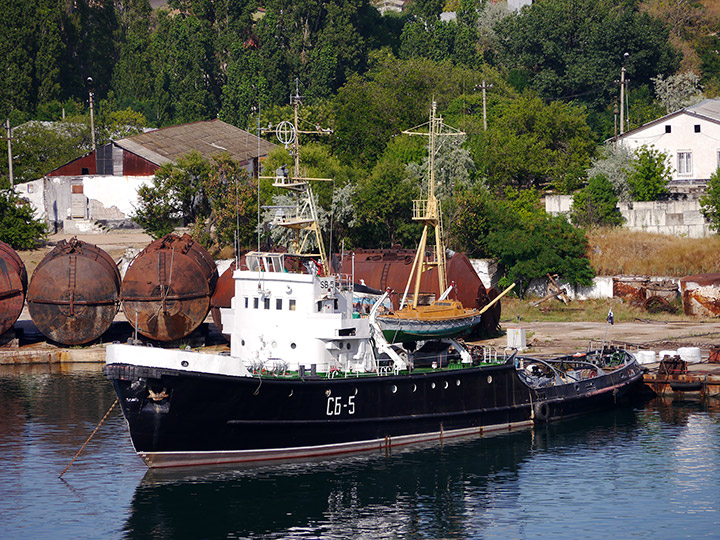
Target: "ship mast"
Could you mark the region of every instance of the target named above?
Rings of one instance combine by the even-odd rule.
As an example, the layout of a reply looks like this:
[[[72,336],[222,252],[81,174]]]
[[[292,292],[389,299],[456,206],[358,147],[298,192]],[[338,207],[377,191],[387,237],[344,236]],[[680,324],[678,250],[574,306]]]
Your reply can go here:
[[[290,97],[290,103],[293,107],[294,113],[294,122],[282,121],[275,130],[278,140],[287,147],[292,143],[294,155],[294,165],[292,173],[288,174],[285,168],[279,169],[274,177],[260,177],[274,179],[272,186],[286,189],[296,194],[296,205],[292,213],[276,219],[273,223],[292,230],[294,234],[291,243],[290,250],[292,254],[309,256],[318,258],[325,274],[330,271],[329,264],[321,234],[318,217],[310,181],[333,181],[329,178],[315,178],[303,176],[301,167],[299,138],[299,134],[330,134],[333,130],[318,127],[314,130],[299,130],[299,108],[302,103],[302,96],[299,95],[297,78],[295,92]],[[312,237],[319,248],[317,253],[307,252]]]
[[[431,267],[438,267],[438,284],[441,295],[447,288],[446,261],[445,249],[443,243],[442,216],[441,205],[435,194],[436,183],[435,170],[436,145],[438,137],[451,136],[461,136],[466,134],[444,124],[442,117],[436,115],[437,103],[433,101],[429,122],[402,132],[408,135],[420,135],[428,137],[429,167],[429,172],[427,176],[427,199],[413,200],[413,220],[424,223],[423,231],[408,281],[408,285],[402,304],[405,304],[408,289],[414,278],[414,285],[412,307],[417,307],[419,298],[421,277],[424,271]],[[425,253],[428,242],[429,228],[434,230],[434,260],[426,260]],[[428,131],[416,131],[428,125]]]

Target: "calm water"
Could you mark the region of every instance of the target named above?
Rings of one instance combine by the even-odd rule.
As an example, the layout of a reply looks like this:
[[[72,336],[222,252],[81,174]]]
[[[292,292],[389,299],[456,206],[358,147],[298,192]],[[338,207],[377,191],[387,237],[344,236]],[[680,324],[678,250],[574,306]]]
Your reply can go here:
[[[149,472],[133,452],[122,416],[116,408],[62,480],[57,478],[115,399],[111,386],[94,366],[90,371],[51,372],[43,369],[0,371],[0,536],[1,540],[57,538],[125,539],[284,538],[376,539],[399,538],[575,539],[594,538],[631,539],[720,538],[720,401],[698,402],[651,401],[644,408],[623,410],[535,429],[381,455],[377,454],[302,465],[164,473]]]

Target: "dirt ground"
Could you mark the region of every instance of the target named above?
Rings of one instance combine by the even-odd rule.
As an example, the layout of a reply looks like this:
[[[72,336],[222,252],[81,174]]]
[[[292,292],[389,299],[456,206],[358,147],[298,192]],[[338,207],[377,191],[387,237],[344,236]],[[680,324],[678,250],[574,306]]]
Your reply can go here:
[[[591,340],[598,342],[602,341],[620,343],[628,346],[657,351],[673,349],[680,347],[700,347],[705,358],[712,346],[720,345],[720,320],[716,322],[651,322],[641,321],[617,323],[613,325],[597,322],[540,322],[524,321],[510,323],[506,322],[500,323],[504,331],[510,328],[525,328],[526,340],[529,352],[540,354],[550,354],[571,353],[586,349]],[[480,343],[490,344],[500,350],[507,346],[507,335]]]

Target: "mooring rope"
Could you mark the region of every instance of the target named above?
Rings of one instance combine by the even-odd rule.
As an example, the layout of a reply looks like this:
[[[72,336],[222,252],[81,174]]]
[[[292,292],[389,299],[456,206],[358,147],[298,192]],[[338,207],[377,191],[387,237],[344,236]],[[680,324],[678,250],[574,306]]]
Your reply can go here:
[[[118,403],[120,398],[116,398],[116,399],[110,407],[96,427],[75,455],[70,462],[59,476],[60,479],[65,474],[72,464],[82,452],[86,446],[107,418],[111,412]]]

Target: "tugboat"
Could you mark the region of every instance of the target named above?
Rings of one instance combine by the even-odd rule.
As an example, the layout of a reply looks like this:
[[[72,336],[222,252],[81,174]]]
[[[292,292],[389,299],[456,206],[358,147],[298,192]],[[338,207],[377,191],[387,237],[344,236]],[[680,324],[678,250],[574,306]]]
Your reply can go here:
[[[379,301],[366,318],[353,312],[353,276],[333,274],[324,255],[310,183],[300,175],[297,142],[294,175],[278,174],[274,183],[298,195],[297,213],[281,218],[281,224],[298,232],[298,239],[287,253],[252,251],[233,274],[235,291],[231,307],[220,309],[224,332],[230,336],[230,354],[208,354],[194,351],[161,349],[133,343],[108,345],[104,371],[115,387],[135,451],[150,468],[300,460],[374,450],[522,427],[607,408],[629,401],[642,386],[642,370],[630,352],[605,348],[553,362],[470,350],[454,336],[438,336],[404,344],[387,341],[378,320]],[[300,248],[308,235],[316,238],[315,254]]]

